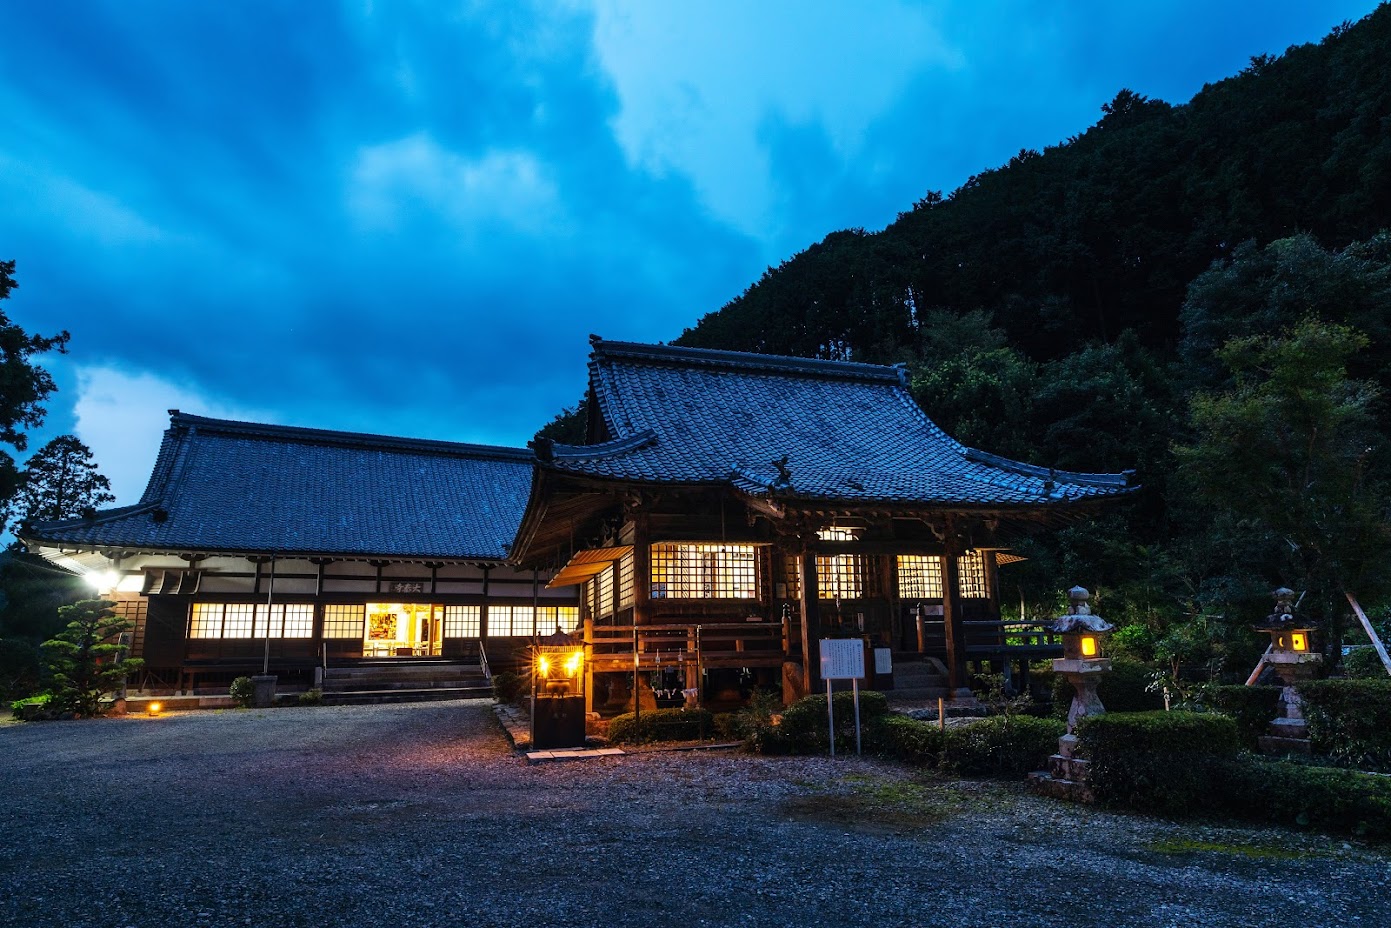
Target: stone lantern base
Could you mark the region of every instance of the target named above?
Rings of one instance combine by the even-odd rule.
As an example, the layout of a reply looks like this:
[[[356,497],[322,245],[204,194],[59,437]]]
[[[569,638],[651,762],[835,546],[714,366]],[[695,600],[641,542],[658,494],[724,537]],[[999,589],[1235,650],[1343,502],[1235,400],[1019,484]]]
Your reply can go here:
[[[1073,752],[1077,744],[1076,735],[1069,733],[1059,738],[1059,752],[1050,756],[1048,770],[1032,772],[1028,775],[1027,785],[1034,792],[1054,798],[1083,803],[1091,803],[1095,801],[1094,795],[1087,783],[1090,761],[1074,756]]]
[[[1258,747],[1262,753],[1275,755],[1312,753],[1307,724],[1302,711],[1303,702],[1296,688],[1300,682],[1314,678],[1322,658],[1317,652],[1284,652],[1276,651],[1267,658],[1267,663],[1280,679],[1283,688],[1279,703],[1279,714],[1268,726],[1267,734],[1258,738]]]

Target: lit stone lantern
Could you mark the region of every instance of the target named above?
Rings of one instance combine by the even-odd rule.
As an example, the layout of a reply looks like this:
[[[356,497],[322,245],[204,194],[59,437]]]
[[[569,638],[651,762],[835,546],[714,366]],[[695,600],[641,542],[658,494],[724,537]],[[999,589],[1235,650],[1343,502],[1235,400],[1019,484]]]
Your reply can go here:
[[[585,654],[583,640],[557,629],[556,633],[541,639],[532,649],[532,669],[533,673],[531,745],[533,749],[580,747],[585,745]]]
[[[1050,630],[1062,637],[1064,656],[1053,660],[1052,665],[1055,672],[1067,678],[1073,687],[1074,694],[1067,720],[1067,731],[1059,740],[1058,753],[1049,757],[1049,770],[1029,774],[1029,781],[1032,787],[1043,794],[1075,801],[1090,802],[1095,799],[1087,783],[1089,762],[1074,755],[1078,740],[1076,733],[1077,724],[1084,717],[1104,714],[1105,710],[1096,690],[1101,676],[1111,670],[1111,660],[1104,656],[1106,639],[1114,627],[1099,616],[1092,614],[1088,604],[1091,594],[1080,586],[1069,589],[1069,608],[1051,624]]]
[[[1313,648],[1314,630],[1295,610],[1295,592],[1283,587],[1274,591],[1275,607],[1272,614],[1254,628],[1271,636],[1271,647],[1264,660],[1278,677],[1283,688],[1279,704],[1279,714],[1271,723],[1268,736],[1259,738],[1260,749],[1270,753],[1309,752],[1307,725],[1302,712],[1302,701],[1296,688],[1300,682],[1312,679],[1317,675],[1323,656]]]
[[[1080,586],[1069,589],[1069,606],[1066,613],[1055,620],[1050,630],[1062,636],[1064,657],[1053,660],[1052,665],[1055,672],[1067,678],[1074,688],[1074,695],[1067,719],[1069,737],[1074,737],[1077,721],[1086,716],[1103,714],[1105,710],[1097,693],[1097,687],[1101,676],[1111,670],[1111,660],[1103,656],[1105,640],[1113,629],[1112,625],[1099,616],[1092,614],[1088,604],[1091,594]]]

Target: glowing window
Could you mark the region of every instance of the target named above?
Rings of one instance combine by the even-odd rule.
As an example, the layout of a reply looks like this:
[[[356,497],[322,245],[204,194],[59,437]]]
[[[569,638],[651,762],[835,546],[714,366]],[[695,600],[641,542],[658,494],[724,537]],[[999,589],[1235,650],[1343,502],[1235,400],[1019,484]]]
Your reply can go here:
[[[444,614],[443,637],[448,638],[476,638],[480,636],[482,606],[474,605],[451,605],[444,607]]]
[[[364,638],[365,606],[361,604],[334,604],[324,606],[324,638],[329,639],[360,639]]]
[[[193,603],[189,637],[197,639],[209,639],[222,637],[222,604]]]
[[[899,596],[904,599],[942,599],[942,560],[940,556],[922,555],[897,555],[897,572]]]
[[[959,595],[964,599],[988,599],[987,581],[984,555],[980,552],[972,552],[958,558],[958,581]]]
[[[757,552],[755,546],[732,544],[654,544],[651,548],[650,568],[651,578],[651,598],[656,599],[756,599],[758,592]]]
[[[490,605],[488,615],[488,637],[531,637],[534,631],[542,631],[533,622],[533,608],[528,605]]]

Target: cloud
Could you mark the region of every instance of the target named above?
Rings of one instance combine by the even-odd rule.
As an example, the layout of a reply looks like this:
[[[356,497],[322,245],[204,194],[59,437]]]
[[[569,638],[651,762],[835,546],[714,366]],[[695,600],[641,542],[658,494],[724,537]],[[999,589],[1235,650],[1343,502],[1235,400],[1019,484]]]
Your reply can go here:
[[[410,209],[436,212],[459,229],[472,231],[499,223],[532,236],[555,231],[558,217],[557,189],[534,154],[525,150],[491,150],[473,159],[445,149],[423,131],[400,140],[361,149],[351,170],[348,197],[350,208],[366,228],[398,228],[402,212]]]
[[[110,480],[119,505],[134,504],[142,495],[169,419],[166,410],[177,409],[192,414],[260,422],[275,421],[273,412],[240,407],[206,395],[150,372],[122,370],[112,367],[88,367],[76,369],[75,433],[92,451],[100,469]]]

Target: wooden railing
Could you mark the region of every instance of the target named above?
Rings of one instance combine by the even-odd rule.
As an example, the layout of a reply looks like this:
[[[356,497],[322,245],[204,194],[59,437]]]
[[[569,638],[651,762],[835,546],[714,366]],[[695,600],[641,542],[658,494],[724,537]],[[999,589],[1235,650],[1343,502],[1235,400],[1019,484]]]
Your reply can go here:
[[[987,657],[993,655],[1035,655],[1039,657],[1062,656],[1061,637],[1048,629],[1048,623],[1014,620],[1000,621],[970,620],[962,622],[966,652],[969,657]],[[922,650],[926,653],[945,653],[946,643],[944,620],[939,617],[925,617],[920,619]]]
[[[591,667],[595,672],[650,670],[693,662],[700,669],[732,667],[781,666],[788,653],[788,626],[781,622],[742,622],[688,625],[594,626],[588,630]]]

